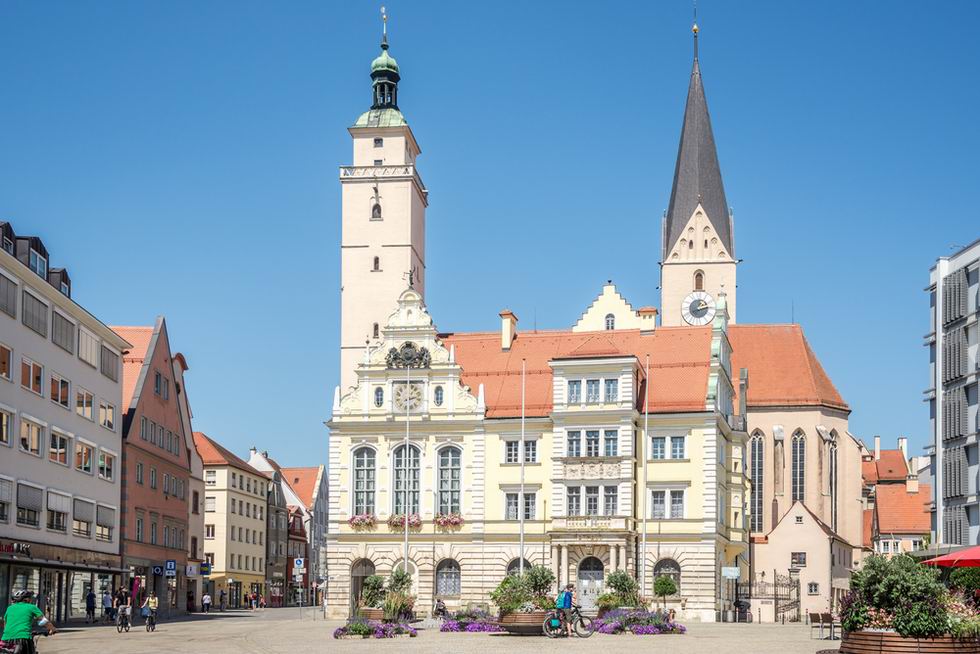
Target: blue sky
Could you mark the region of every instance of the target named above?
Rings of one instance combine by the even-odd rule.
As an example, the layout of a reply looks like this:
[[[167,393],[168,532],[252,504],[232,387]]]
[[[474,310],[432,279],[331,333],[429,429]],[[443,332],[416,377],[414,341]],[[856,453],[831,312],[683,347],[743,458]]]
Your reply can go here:
[[[69,267],[77,300],[109,324],[150,324],[158,313],[167,316],[174,346],[187,355],[195,426],[242,454],[254,443],[294,466],[326,460],[326,420],[338,375],[340,166],[352,160],[347,126],[370,104],[369,62],[379,52],[379,6],[366,2],[36,2],[8,0],[0,4],[0,218],[43,238],[56,264]],[[735,210],[739,271],[739,322],[798,322],[853,411],[851,431],[869,441],[876,432],[890,445],[904,433],[917,451],[927,438],[926,384],[927,270],[936,257],[980,236],[977,210],[980,88],[980,45],[971,32],[980,17],[978,3],[882,3],[726,2],[702,0],[699,9],[702,69],[729,201]],[[496,329],[498,310],[508,306],[521,317],[521,327],[568,327],[611,277],[634,305],[657,304],[660,217],[667,205],[691,61],[690,3],[444,3],[389,0],[391,52],[402,68],[399,102],[423,149],[419,169],[431,193],[427,232],[427,301],[440,330]]]

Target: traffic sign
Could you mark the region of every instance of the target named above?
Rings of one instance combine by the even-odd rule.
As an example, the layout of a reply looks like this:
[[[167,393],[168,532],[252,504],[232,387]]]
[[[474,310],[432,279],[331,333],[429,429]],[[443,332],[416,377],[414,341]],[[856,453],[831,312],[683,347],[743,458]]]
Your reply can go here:
[[[200,565],[200,574],[203,576],[209,576],[211,572],[211,564],[208,562],[202,562]]]
[[[305,569],[305,558],[295,558],[293,564],[294,569]]]

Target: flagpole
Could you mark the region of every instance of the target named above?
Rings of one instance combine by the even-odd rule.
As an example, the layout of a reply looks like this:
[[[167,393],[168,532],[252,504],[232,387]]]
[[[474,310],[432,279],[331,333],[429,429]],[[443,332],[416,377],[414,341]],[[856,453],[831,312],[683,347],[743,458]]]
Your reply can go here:
[[[525,400],[526,378],[526,359],[522,359],[521,396],[521,426],[520,449],[520,500],[518,508],[519,517],[520,545],[519,571],[523,576],[524,570],[525,540],[525,442]]]
[[[641,578],[641,593],[646,593],[646,576],[647,562],[646,558],[647,548],[647,524],[649,515],[648,506],[648,499],[649,491],[647,486],[648,480],[647,443],[649,436],[648,426],[649,418],[649,391],[650,387],[649,368],[649,353],[646,357],[644,416],[644,431],[640,446],[641,462],[643,474],[642,501],[643,518],[642,523],[642,538],[640,564]]]
[[[411,402],[410,381],[410,376],[411,364],[406,364],[406,385],[405,400],[406,424],[403,466],[403,482],[404,502],[403,506],[404,514],[404,548],[403,571],[408,573],[409,541],[409,468],[410,444],[410,406]]]

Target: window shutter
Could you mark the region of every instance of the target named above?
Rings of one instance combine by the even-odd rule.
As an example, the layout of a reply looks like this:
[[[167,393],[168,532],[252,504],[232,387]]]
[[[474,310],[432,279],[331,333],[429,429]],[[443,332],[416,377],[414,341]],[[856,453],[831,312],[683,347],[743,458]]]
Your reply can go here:
[[[17,507],[37,511],[43,510],[43,491],[39,488],[18,484],[17,491]]]
[[[97,525],[104,527],[114,527],[115,519],[115,510],[109,507],[99,505],[97,508]]]
[[[78,499],[75,499],[73,503],[73,515],[75,520],[91,523],[95,518],[95,506],[93,503]]]
[[[13,482],[9,480],[0,479],[0,502],[10,503],[13,499]]]
[[[12,318],[16,318],[17,284],[4,275],[0,274],[0,311],[2,311]]]
[[[47,494],[47,506],[48,510],[63,513],[69,513],[71,508],[70,506],[71,500],[69,496],[49,491]]]

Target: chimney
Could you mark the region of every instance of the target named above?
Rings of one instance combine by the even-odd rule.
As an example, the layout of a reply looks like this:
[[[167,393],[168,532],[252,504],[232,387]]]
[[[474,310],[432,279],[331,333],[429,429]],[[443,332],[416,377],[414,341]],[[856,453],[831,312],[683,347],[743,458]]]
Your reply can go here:
[[[656,318],[659,311],[654,307],[646,306],[637,310],[637,314],[640,320],[640,324],[641,334],[650,333],[654,331],[656,327]]]
[[[516,326],[518,318],[510,309],[506,309],[500,312],[501,321],[501,343],[502,349],[506,351],[510,349],[513,342],[517,335]]]
[[[906,489],[907,493],[912,494],[918,493],[919,489],[919,481],[917,475],[911,474],[913,475],[909,475],[906,481]]]
[[[874,457],[875,461],[880,460],[880,450],[881,438],[877,434],[874,438]]]
[[[908,454],[907,437],[901,436],[898,439],[898,447],[901,451],[905,460],[908,461]]]

